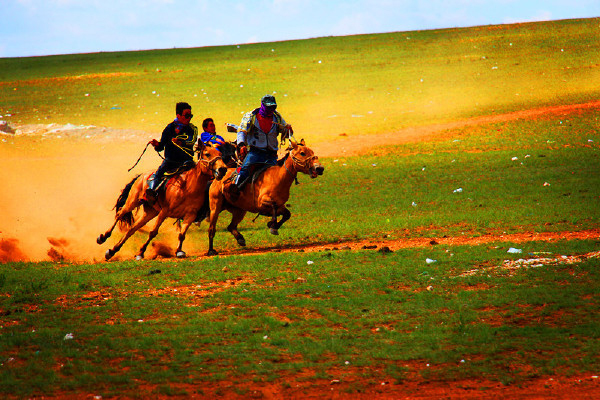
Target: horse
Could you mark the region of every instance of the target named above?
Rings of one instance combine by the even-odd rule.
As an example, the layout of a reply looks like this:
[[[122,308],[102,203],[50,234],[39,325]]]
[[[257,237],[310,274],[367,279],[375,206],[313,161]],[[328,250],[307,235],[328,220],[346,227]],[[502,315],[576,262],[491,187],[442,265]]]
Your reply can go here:
[[[183,242],[187,231],[192,223],[196,220],[197,214],[204,202],[205,189],[208,183],[213,177],[217,181],[223,178],[228,170],[218,150],[204,145],[200,142],[197,150],[199,154],[198,161],[193,168],[173,177],[166,186],[164,190],[160,192],[155,203],[151,206],[145,199],[144,194],[148,186],[147,181],[152,173],[140,174],[127,184],[118,198],[115,206],[116,212],[114,224],[104,233],[97,238],[97,243],[102,244],[110,237],[116,225],[119,224],[128,229],[124,236],[112,248],[107,250],[104,258],[108,260],[113,257],[130,237],[152,219],[158,217],[148,239],[142,246],[136,256],[137,261],[143,259],[147,247],[151,241],[158,233],[159,228],[166,218],[175,218],[183,220],[178,237],[179,243],[176,253],[177,258],[185,258],[186,254],[182,249]],[[137,214],[134,222],[133,210],[142,208]]]
[[[241,191],[238,196],[233,196],[229,191],[229,187],[232,183],[232,175],[235,169],[229,169],[224,179],[212,182],[208,192],[210,218],[208,231],[209,247],[207,255],[211,256],[218,254],[213,245],[213,241],[216,231],[216,226],[219,215],[224,208],[232,214],[232,219],[227,229],[235,238],[240,246],[246,246],[245,238],[238,230],[238,225],[243,219],[247,212],[258,213],[259,215],[272,216],[267,226],[272,234],[277,235],[280,227],[291,217],[291,213],[285,205],[289,198],[291,185],[295,181],[298,171],[308,175],[313,179],[324,173],[324,167],[319,163],[318,158],[311,149],[306,146],[304,140],[298,143],[290,140],[292,147],[277,165],[269,167],[253,182],[249,182]],[[282,218],[277,221],[278,215]]]
[[[221,153],[222,158],[227,167],[230,168],[237,167],[238,164],[236,152],[236,145],[232,142],[228,141],[220,145],[218,148]]]

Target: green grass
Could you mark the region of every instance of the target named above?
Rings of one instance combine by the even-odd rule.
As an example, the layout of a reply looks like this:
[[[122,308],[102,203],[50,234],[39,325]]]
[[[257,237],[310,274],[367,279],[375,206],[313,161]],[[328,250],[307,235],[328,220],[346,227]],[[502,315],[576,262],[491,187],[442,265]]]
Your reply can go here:
[[[66,123],[138,129],[158,133],[173,114],[175,101],[188,100],[198,118],[213,116],[220,127],[223,122],[239,122],[242,113],[256,107],[262,94],[276,92],[281,112],[301,136],[312,142],[336,138],[338,134],[377,133],[401,128],[549,105],[583,102],[598,98],[600,52],[597,36],[598,18],[524,24],[338,37],[247,45],[151,51],[87,54],[26,58],[0,59],[0,112],[14,114],[8,119],[15,123]]]
[[[547,252],[553,258],[597,251],[599,240],[499,243],[474,246],[435,246],[399,250],[391,254],[368,251],[334,251],[219,257],[202,260],[126,261],[84,265],[65,263],[7,263],[0,276],[0,308],[3,322],[0,337],[0,352],[3,356],[1,393],[22,396],[56,393],[94,392],[103,396],[140,396],[141,386],[166,395],[186,395],[185,384],[231,380],[242,395],[250,383],[282,382],[310,370],[315,376],[298,378],[304,382],[340,379],[347,393],[363,392],[373,382],[401,383],[416,374],[427,380],[447,382],[470,378],[520,385],[539,376],[596,372],[599,366],[597,341],[600,329],[596,316],[599,258],[509,272],[501,267],[504,261]],[[241,225],[250,247],[389,237],[475,236],[490,233],[597,229],[599,213],[593,202],[599,198],[597,111],[575,115],[466,128],[446,133],[444,140],[374,149],[371,155],[326,160],[326,174],[313,181],[302,177],[291,198],[293,217],[275,238],[266,233],[264,218]],[[216,249],[235,248],[235,241],[222,229],[217,233]],[[206,242],[205,230],[197,231],[187,240]],[[360,383],[347,384],[343,377],[361,376]],[[521,247],[523,254],[506,254],[509,247]],[[478,273],[461,276],[474,268]],[[72,332],[74,340],[63,339]],[[221,228],[229,221],[222,217]]]
[[[597,258],[574,264],[521,269],[510,275],[501,269],[463,278],[459,275],[485,261],[487,266],[500,266],[505,258],[517,258],[506,254],[507,243],[497,246],[437,246],[424,249],[405,249],[388,255],[372,251],[338,251],[309,254],[282,254],[208,259],[203,261],[123,263],[84,265],[33,263],[12,264],[3,274],[2,295],[3,326],[0,342],[3,357],[1,393],[21,396],[82,391],[107,396],[117,394],[135,396],[137,384],[155,384],[160,392],[172,384],[234,378],[244,388],[244,381],[268,382],[308,369],[327,379],[339,379],[332,371],[360,372],[372,380],[393,378],[399,384],[417,362],[431,366],[418,372],[429,379],[451,382],[462,378],[481,378],[507,383],[522,382],[539,375],[596,371],[600,364],[597,358],[599,327],[595,314],[598,304],[595,293],[599,280]],[[524,252],[541,251],[556,255],[597,250],[597,241],[522,244]],[[506,369],[512,364],[528,367],[524,371]],[[434,264],[425,264],[426,256],[439,260]],[[63,339],[68,332],[73,334],[73,340]],[[153,269],[160,269],[162,273],[149,275]],[[224,262],[230,269],[223,273]]]
[[[219,257],[203,259],[78,264],[68,263],[4,263],[0,276],[0,395],[20,397],[77,394],[144,398],[146,391],[171,396],[190,394],[188,385],[233,380],[235,393],[247,397],[249,384],[277,383],[290,389],[293,383],[340,379],[344,392],[361,393],[384,381],[399,383],[417,376],[450,384],[465,377],[521,385],[536,377],[598,372],[598,258],[508,271],[502,268],[504,261],[548,252],[552,258],[598,251],[598,239],[551,242],[497,243],[469,246],[443,245],[405,249],[388,254],[371,251],[333,251]],[[172,116],[174,101],[191,98],[196,114],[234,122],[266,92],[276,90],[282,111],[308,143],[338,138],[339,133],[372,133],[546,105],[582,102],[598,97],[597,19],[375,35],[226,47],[0,60],[0,112],[16,123],[75,123],[159,131]],[[314,181],[302,176],[290,199],[292,217],[275,237],[267,234],[266,219],[249,217],[240,225],[250,248],[315,243],[336,243],[343,240],[456,236],[597,229],[599,225],[600,172],[598,110],[455,129],[432,141],[378,148],[361,157],[324,158],[325,174]],[[238,248],[224,228],[228,222],[224,212],[215,241],[217,251]],[[187,241],[204,253],[207,240],[205,228],[190,231]],[[27,148],[17,138],[0,143],[0,151]],[[506,254],[509,247],[521,247],[523,254]],[[222,394],[224,389],[205,389],[205,395]]]
[[[454,236],[466,234],[473,236],[502,233],[564,231],[597,228],[600,222],[600,208],[596,205],[600,194],[599,131],[597,110],[565,117],[561,116],[464,128],[447,132],[446,139],[376,149],[366,156],[322,160],[326,168],[324,175],[314,180],[304,176],[299,177],[301,184],[293,187],[289,202],[292,218],[283,226],[278,237],[271,236],[265,228],[267,217],[260,217],[254,222],[249,214],[240,226],[250,248],[315,242],[334,243],[341,240]],[[230,219],[229,213],[222,213],[215,241],[215,249],[237,248],[235,240],[225,229]],[[191,232],[192,240],[207,243],[205,230]],[[461,187],[462,192],[453,192]]]

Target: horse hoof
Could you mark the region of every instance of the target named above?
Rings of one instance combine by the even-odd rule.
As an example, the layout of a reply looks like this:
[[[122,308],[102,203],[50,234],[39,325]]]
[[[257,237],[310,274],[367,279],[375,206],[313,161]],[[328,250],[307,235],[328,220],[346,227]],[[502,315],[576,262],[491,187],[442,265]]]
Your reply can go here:
[[[103,244],[106,240],[106,239],[103,234],[100,234],[97,239],[97,244]]]
[[[211,256],[218,255],[218,252],[216,250],[212,249],[207,252],[207,256]]]
[[[105,259],[108,261],[114,254],[114,252],[110,249],[108,249],[105,253]]]
[[[142,255],[136,255],[135,259],[137,260],[135,261],[139,261],[144,259],[144,256]]]
[[[270,233],[273,235],[279,235],[278,230],[274,228],[270,228]]]
[[[186,253],[183,251],[179,251],[176,253],[176,257],[179,258],[186,258]]]

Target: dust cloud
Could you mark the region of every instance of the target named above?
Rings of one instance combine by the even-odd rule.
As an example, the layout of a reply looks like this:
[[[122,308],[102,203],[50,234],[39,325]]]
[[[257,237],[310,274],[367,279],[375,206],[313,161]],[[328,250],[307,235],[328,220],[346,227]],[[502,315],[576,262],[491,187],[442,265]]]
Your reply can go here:
[[[116,228],[111,238],[103,246],[96,243],[97,236],[107,230],[114,221],[114,206],[117,198],[124,186],[137,174],[155,169],[162,161],[157,154],[149,149],[133,171],[127,171],[135,162],[152,134],[139,133],[136,137],[126,137],[118,131],[103,131],[98,135],[88,131],[77,134],[55,134],[49,137],[39,133],[0,135],[0,167],[4,175],[2,193],[0,200],[0,262],[25,261],[104,261],[104,252],[121,237],[121,232]],[[134,235],[114,259],[131,257],[147,236],[142,233]],[[169,251],[158,245],[156,253],[166,255]],[[160,231],[169,231],[168,226]]]

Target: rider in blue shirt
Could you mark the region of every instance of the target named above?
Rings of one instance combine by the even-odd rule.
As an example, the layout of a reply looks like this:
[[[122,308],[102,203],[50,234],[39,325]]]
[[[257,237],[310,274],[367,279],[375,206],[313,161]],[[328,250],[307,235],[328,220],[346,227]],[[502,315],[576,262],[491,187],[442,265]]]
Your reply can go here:
[[[225,139],[219,135],[216,134],[216,127],[214,122],[212,118],[207,118],[203,121],[202,125],[204,132],[201,133],[200,139],[205,145],[210,145],[220,151],[219,147],[225,143]]]

